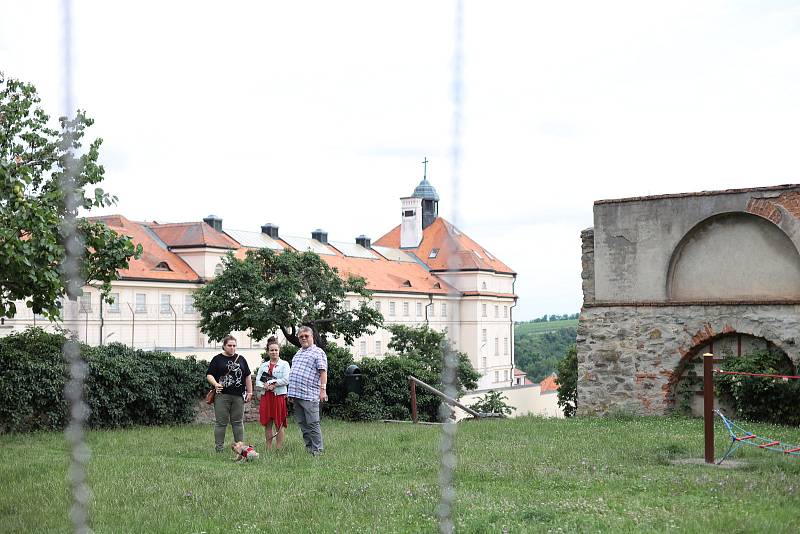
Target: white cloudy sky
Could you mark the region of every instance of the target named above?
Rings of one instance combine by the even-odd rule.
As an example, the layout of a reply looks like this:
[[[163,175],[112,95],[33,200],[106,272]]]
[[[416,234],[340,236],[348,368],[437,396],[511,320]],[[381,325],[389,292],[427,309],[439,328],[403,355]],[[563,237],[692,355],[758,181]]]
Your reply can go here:
[[[330,239],[349,241],[363,232],[375,239],[399,223],[399,197],[409,195],[422,177],[422,157],[430,159],[429,178],[441,195],[440,212],[518,272],[516,318],[524,320],[546,313],[573,313],[581,307],[579,231],[592,225],[592,202],[596,199],[798,182],[798,135],[800,128],[800,3],[784,1],[556,2],[465,0],[461,169],[456,183],[451,162],[455,1],[408,0],[400,1],[107,2],[74,0],[74,88],[76,104],[97,120],[92,133],[104,139],[105,188],[121,197],[115,211],[134,219],[167,222],[198,220],[212,212],[231,228],[256,229],[265,222],[277,223],[285,235],[307,235],[317,226],[328,230]],[[0,70],[35,84],[51,114],[63,113],[61,2],[0,0]]]

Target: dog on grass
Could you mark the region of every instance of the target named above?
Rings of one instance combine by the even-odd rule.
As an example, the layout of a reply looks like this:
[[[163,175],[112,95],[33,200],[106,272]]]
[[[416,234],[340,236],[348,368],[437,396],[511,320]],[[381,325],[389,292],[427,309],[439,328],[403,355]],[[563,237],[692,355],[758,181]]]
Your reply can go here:
[[[255,451],[251,445],[247,445],[240,441],[231,443],[231,447],[236,456],[233,460],[240,463],[256,460],[259,458],[259,453]]]

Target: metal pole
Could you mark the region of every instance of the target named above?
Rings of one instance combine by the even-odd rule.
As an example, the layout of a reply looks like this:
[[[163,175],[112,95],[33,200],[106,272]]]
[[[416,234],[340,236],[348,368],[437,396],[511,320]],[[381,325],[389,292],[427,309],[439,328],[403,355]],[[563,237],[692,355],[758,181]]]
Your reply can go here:
[[[414,381],[410,378],[409,379],[410,388],[411,394],[411,412],[412,422],[417,424],[418,420],[417,404],[416,391],[416,385]]]
[[[457,406],[471,415],[476,418],[481,417],[481,414],[463,405],[456,400],[424,382],[412,376],[409,376],[409,380],[419,385],[442,399],[449,404]]]
[[[703,359],[703,386],[704,408],[705,459],[705,463],[710,464],[715,464],[714,443],[714,425],[713,414],[714,402],[713,369],[714,355],[711,353],[705,353]]]

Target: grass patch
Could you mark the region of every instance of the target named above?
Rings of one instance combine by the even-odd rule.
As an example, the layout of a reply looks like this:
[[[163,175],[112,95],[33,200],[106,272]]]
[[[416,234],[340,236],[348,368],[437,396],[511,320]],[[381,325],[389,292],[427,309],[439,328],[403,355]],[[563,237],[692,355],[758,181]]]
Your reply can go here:
[[[673,459],[702,457],[702,421],[682,418],[624,418],[552,420],[528,417],[463,423],[458,427],[458,449],[456,527],[459,532],[637,531],[790,532],[800,531],[800,460],[747,448],[734,457],[747,463],[742,469],[722,470],[700,465],[674,465]],[[327,420],[322,423],[326,446],[325,456],[314,459],[304,452],[297,427],[290,423],[285,450],[263,455],[258,463],[234,465],[230,453],[214,454],[211,426],[201,425],[89,432],[93,457],[88,478],[94,494],[92,505],[93,528],[98,532],[246,532],[269,531],[302,532],[436,532],[436,520],[439,429],[435,427],[373,423],[358,424]],[[6,486],[0,496],[0,531],[68,531],[67,444],[60,433],[0,436],[0,478]],[[753,424],[751,430],[791,442],[800,442],[800,429]],[[246,433],[261,452],[261,428],[251,423]],[[726,450],[727,433],[717,428],[717,454]]]
[[[533,323],[534,322],[519,323],[515,324],[515,332],[519,335],[538,334],[555,331],[565,328],[577,328],[578,324],[578,319],[570,319],[568,320],[561,320]]]

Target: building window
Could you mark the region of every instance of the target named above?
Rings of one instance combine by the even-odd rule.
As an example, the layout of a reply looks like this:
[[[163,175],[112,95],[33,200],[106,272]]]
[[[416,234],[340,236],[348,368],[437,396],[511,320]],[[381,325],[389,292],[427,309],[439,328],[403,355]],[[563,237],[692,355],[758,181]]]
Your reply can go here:
[[[396,303],[393,301],[392,300],[389,304],[389,315],[391,316],[395,316],[396,314]]]
[[[381,312],[381,302],[379,301],[375,301],[374,306],[376,311]]]
[[[509,375],[509,373],[507,369],[505,370],[504,371],[504,381],[508,381]]]
[[[349,311],[350,311],[351,307],[351,304],[349,300],[345,299],[343,302],[343,304],[344,310]]]
[[[503,316],[504,318],[508,318],[508,306],[504,306],[503,309]]]
[[[499,356],[499,338],[497,337],[496,336],[494,340],[495,350],[495,356]]]
[[[429,254],[429,259],[433,259],[437,257],[439,252],[439,249],[437,248],[433,248]]]
[[[376,342],[375,340],[375,354],[378,356],[382,356],[382,352],[381,341],[377,340]]]
[[[160,314],[171,314],[171,295],[167,294],[160,294]]]
[[[446,303],[442,303],[441,306],[441,316],[443,317],[447,317],[447,305]]]
[[[146,294],[138,293],[135,296],[135,313],[146,313]]]
[[[487,289],[487,285],[485,281],[483,282],[482,283],[481,288],[482,290],[486,290]]]
[[[496,370],[494,372],[494,380],[495,382],[499,382],[499,372],[500,371]]]
[[[360,342],[360,355],[362,356],[366,356],[367,352],[367,342],[363,340],[361,341]]]
[[[111,293],[110,295],[114,302],[109,303],[108,308],[108,313],[120,313],[120,300],[119,293]]]
[[[416,314],[418,317],[422,315],[422,303],[420,302],[416,302]]]
[[[508,355],[509,353],[509,338],[505,337],[507,338],[504,338],[504,355]]]
[[[487,367],[487,359],[488,358],[484,357],[482,359],[483,368],[486,369]]]
[[[499,318],[499,305],[495,305],[494,308],[494,314],[495,318]]]
[[[194,314],[196,311],[194,305],[194,299],[193,295],[189,294],[190,295],[185,295],[184,300],[184,310],[183,310],[185,314]]]
[[[484,344],[487,340],[487,331],[486,329],[482,329],[481,332],[481,339]]]
[[[487,317],[487,304],[483,303],[485,304],[482,304],[482,317]]]
[[[222,264],[217,264],[214,270],[214,274],[215,276],[219,276],[223,272],[224,268]]]
[[[430,317],[434,317],[435,315],[435,306],[432,302],[429,307],[430,309]]]
[[[80,313],[91,313],[92,309],[91,297],[91,293],[83,291],[79,297],[79,309]]]
[[[405,316],[409,316],[409,303],[407,302],[403,302],[403,315]]]

